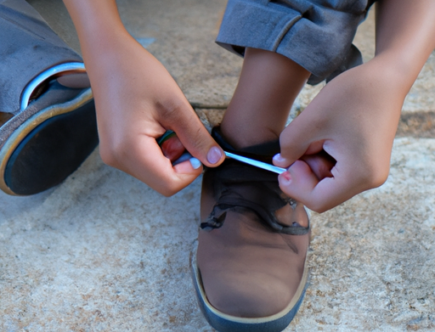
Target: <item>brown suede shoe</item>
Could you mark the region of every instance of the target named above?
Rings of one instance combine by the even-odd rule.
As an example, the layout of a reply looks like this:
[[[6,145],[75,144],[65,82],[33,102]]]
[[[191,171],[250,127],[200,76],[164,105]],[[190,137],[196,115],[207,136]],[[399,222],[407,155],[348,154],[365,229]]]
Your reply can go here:
[[[192,255],[193,278],[200,307],[212,327],[219,331],[281,331],[286,328],[295,315],[303,299],[308,272],[305,263],[310,240],[309,217],[303,205],[286,196],[278,187],[277,175],[233,160],[226,160],[219,168],[207,169],[204,175],[201,202],[201,228],[199,233],[197,255]],[[216,127],[212,133],[217,142],[226,150],[270,163],[272,158],[279,150],[278,141],[251,147],[237,151],[227,144]]]

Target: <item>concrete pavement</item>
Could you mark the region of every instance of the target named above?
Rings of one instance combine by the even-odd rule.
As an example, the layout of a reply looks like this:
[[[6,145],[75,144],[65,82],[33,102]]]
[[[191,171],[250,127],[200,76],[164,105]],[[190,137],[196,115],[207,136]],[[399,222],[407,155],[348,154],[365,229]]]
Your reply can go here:
[[[58,187],[31,197],[13,197],[0,193],[0,331],[115,331],[212,331],[197,307],[189,272],[189,253],[197,235],[201,178],[172,198],[164,198],[137,180],[102,163],[97,149],[74,174]],[[314,213],[312,219],[313,234],[309,260],[311,272],[307,294],[298,314],[286,331],[435,331],[435,144],[433,125],[435,106],[435,56],[432,55],[407,99],[392,156],[390,177],[382,187],[362,194],[321,215]],[[207,127],[218,123],[235,87],[242,60],[213,44],[226,1],[170,0],[149,1],[118,0],[123,20],[131,33],[167,66]],[[52,26],[77,49],[79,45],[60,1],[31,0],[32,4],[41,11]],[[373,15],[361,27],[356,40],[367,61],[373,54]],[[320,86],[305,88],[293,110],[293,115],[303,109],[319,90]]]

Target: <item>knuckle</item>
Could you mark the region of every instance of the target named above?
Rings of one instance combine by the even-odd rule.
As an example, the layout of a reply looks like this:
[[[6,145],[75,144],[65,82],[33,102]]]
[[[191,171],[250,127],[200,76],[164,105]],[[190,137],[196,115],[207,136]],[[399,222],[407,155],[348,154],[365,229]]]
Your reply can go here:
[[[178,185],[174,183],[164,183],[163,186],[160,187],[160,190],[158,190],[162,195],[166,197],[170,197],[172,196],[180,190],[180,188],[178,188]]]
[[[323,202],[309,201],[311,202],[307,202],[307,204],[305,204],[309,209],[318,213],[322,213],[326,211],[328,209],[326,204],[323,203]]]
[[[360,183],[364,183],[368,190],[369,189],[378,187],[385,183],[388,177],[389,173],[389,165],[385,165],[377,163],[369,163],[364,166],[360,171],[359,180],[360,178]]]
[[[170,197],[176,193],[174,192],[170,189],[169,188],[165,188],[160,191],[160,192],[163,196],[168,197]]]
[[[389,172],[388,169],[382,169],[384,170],[379,170],[373,173],[369,182],[369,183],[373,189],[380,186],[384,184],[386,181],[388,177]]]
[[[114,154],[112,149],[106,144],[104,144],[100,143],[100,147],[99,150],[102,161],[106,164],[113,167],[116,167],[117,162],[116,161],[115,154]]]
[[[212,146],[219,146],[218,144],[214,142],[210,137],[210,139],[201,132],[201,130],[194,131],[194,132],[191,140],[193,148],[198,151],[199,155],[197,156],[205,161],[206,161],[206,156],[208,152]],[[200,157],[202,156],[203,158]]]
[[[172,100],[165,102],[159,102],[157,106],[159,113],[163,120],[168,126],[168,128],[177,132],[179,138],[183,138],[188,141],[189,145],[193,148],[202,151],[206,150],[209,146],[213,144],[211,136],[207,132],[205,128],[201,123],[196,114],[190,106],[181,100]]]
[[[186,103],[180,100],[170,99],[171,100],[162,101],[158,101],[156,105],[156,107],[159,111],[159,112],[162,117],[162,119],[170,121],[176,119],[180,119],[186,110]]]
[[[289,135],[284,135],[284,131],[283,133],[281,133],[279,138],[280,150],[281,156],[285,158],[292,158],[295,153],[295,151],[299,150],[299,146],[297,145],[297,141],[293,140]]]
[[[119,168],[121,162],[125,157],[125,153],[129,150],[125,148],[128,146],[131,148],[131,144],[130,144],[124,139],[122,139],[117,141],[115,140],[104,141],[100,142],[100,155],[104,163],[115,168]]]
[[[291,141],[288,137],[288,136],[284,130],[280,135],[279,138],[279,142],[281,149],[287,149],[291,147]]]
[[[182,126],[181,130],[185,129],[187,131],[188,129],[189,136],[189,140],[192,145],[199,149],[208,145],[209,144],[209,140],[205,137],[204,137],[202,129],[200,126],[195,126],[197,127],[183,128]]]

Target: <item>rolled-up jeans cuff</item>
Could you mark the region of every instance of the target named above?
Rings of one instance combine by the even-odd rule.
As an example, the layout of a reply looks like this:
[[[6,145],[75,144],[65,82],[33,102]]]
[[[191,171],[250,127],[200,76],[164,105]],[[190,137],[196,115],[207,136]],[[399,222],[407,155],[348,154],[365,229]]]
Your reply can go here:
[[[14,113],[20,110],[21,96],[26,85],[42,72],[59,64],[74,62],[82,62],[81,57],[61,40],[33,7],[23,0],[0,0],[0,112]]]
[[[257,0],[229,0],[216,42],[228,50],[243,56],[245,47],[261,49],[281,54],[292,60],[307,70],[320,81],[340,67],[347,57],[351,49],[352,42],[358,25],[365,16],[365,12],[350,13],[320,6],[308,0],[298,1],[298,10],[282,4]]]

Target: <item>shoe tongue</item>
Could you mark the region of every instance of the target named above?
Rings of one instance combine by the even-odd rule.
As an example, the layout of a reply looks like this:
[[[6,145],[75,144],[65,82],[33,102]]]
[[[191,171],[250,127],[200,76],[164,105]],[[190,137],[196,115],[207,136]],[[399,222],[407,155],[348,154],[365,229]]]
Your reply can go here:
[[[274,155],[280,152],[279,140],[275,140],[239,149],[234,148],[231,144],[226,141],[221,132],[220,127],[215,127],[212,131],[212,136],[216,141],[225,151],[232,152],[254,159],[264,161],[270,163]]]

